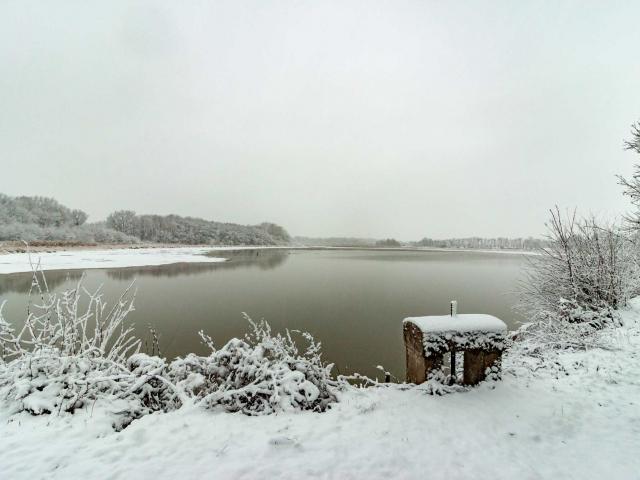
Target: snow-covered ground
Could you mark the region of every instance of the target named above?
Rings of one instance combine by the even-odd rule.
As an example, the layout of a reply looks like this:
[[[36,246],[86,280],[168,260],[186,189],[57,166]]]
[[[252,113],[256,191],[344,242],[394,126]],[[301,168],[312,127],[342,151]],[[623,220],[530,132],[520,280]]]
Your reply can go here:
[[[213,249],[205,247],[180,247],[178,248],[140,248],[136,249],[74,250],[69,250],[46,252],[35,252],[30,255],[26,253],[11,253],[0,255],[0,274],[23,272],[32,272],[31,262],[43,270],[57,270],[149,266],[188,262],[204,263],[226,261],[223,258],[204,256]]]
[[[561,353],[544,368],[530,368],[536,360],[524,358],[513,351],[505,357],[503,382],[484,384],[472,390],[441,396],[426,395],[421,387],[387,386],[344,392],[340,402],[324,413],[290,413],[256,417],[188,408],[165,414],[147,415],[117,434],[110,427],[109,405],[99,403],[72,416],[10,416],[0,408],[0,479],[140,478],[169,479],[213,478],[218,479],[322,478],[327,479],[596,479],[640,479],[640,301],[636,300],[625,316],[625,327],[597,333],[610,348]]]

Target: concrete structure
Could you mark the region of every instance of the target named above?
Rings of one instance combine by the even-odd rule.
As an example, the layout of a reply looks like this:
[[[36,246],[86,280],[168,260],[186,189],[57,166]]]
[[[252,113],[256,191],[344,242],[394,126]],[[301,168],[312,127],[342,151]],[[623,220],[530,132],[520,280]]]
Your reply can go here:
[[[490,315],[473,314],[457,315],[455,311],[457,305],[453,305],[451,316],[431,316],[406,318],[403,323],[403,329],[406,352],[406,382],[419,384],[429,379],[431,375],[442,370],[443,364],[443,356],[447,353],[451,353],[452,361],[452,372],[455,372],[455,352],[464,352],[463,377],[463,385],[475,385],[486,378],[488,369],[499,369],[507,330],[506,324],[499,319]]]

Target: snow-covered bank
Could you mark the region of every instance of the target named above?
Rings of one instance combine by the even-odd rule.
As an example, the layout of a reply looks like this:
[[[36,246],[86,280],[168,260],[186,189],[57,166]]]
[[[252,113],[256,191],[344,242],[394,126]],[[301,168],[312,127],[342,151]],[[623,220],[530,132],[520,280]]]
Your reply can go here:
[[[35,252],[31,254],[31,262],[43,270],[57,270],[153,266],[177,263],[200,263],[223,262],[225,258],[204,256],[213,249],[206,247],[181,247],[179,248],[150,248],[128,249],[82,250],[68,250],[48,252]],[[29,253],[9,253],[0,256],[0,274],[24,272],[31,272],[33,268],[30,262]]]
[[[636,300],[625,316],[625,326],[596,333],[609,348],[562,352],[543,368],[529,368],[534,359],[523,358],[515,350],[505,356],[503,382],[485,384],[471,391],[441,396],[426,395],[421,387],[390,386],[346,391],[338,403],[325,413],[298,412],[256,417],[187,407],[167,414],[152,414],[137,420],[120,433],[112,431],[110,410],[117,407],[98,403],[73,415],[10,416],[0,408],[0,478],[22,479],[45,478],[217,478],[262,479],[266,478],[461,479],[635,479],[640,471],[640,328],[640,301]]]
[[[511,255],[535,255],[535,252],[493,250],[495,251],[452,249],[424,248],[386,248],[364,247],[306,247],[294,246],[290,247],[278,246],[199,246],[197,247],[159,247],[96,249],[80,248],[64,249],[52,251],[32,251],[31,256],[31,261],[35,267],[38,263],[41,270],[58,270],[155,266],[176,263],[205,263],[225,261],[224,252],[229,252],[245,250],[352,250],[414,252],[486,253],[491,253]],[[6,274],[32,271],[32,267],[27,253],[12,253],[0,254],[0,274]],[[220,257],[204,256],[204,253],[220,252]]]

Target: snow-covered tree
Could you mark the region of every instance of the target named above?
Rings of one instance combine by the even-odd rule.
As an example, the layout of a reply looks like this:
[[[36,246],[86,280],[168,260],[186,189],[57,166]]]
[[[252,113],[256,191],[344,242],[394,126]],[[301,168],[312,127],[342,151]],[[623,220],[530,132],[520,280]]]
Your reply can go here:
[[[79,226],[84,224],[88,218],[88,213],[87,215],[84,211],[77,209],[75,209],[71,211],[71,215],[73,222],[74,226]]]
[[[133,235],[135,230],[135,225],[136,215],[135,211],[127,210],[119,210],[110,214],[107,218],[106,223],[107,227],[121,232],[129,235]]]
[[[237,245],[264,245],[287,244],[291,238],[284,228],[272,223],[264,223],[256,226],[217,222],[194,217],[185,217],[177,215],[136,215],[134,211],[122,210],[111,213],[107,219],[107,226],[129,235],[134,235],[145,242],[196,244]]]

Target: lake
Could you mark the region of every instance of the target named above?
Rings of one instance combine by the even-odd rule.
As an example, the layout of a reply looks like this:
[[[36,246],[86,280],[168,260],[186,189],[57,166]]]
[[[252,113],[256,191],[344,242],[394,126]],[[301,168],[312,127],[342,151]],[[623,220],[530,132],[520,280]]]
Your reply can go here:
[[[515,291],[525,260],[524,255],[467,251],[317,250],[246,250],[233,253],[226,263],[196,263],[86,271],[85,285],[90,291],[103,283],[106,300],[113,302],[134,279],[137,289],[136,310],[129,316],[141,337],[148,338],[148,325],[159,331],[161,353],[169,358],[191,352],[206,353],[197,332],[204,329],[219,347],[231,338],[244,335],[248,326],[241,314],[245,312],[255,319],[265,318],[275,330],[294,329],[309,331],[322,343],[325,360],[335,363],[334,372],[379,375],[375,365],[382,365],[401,380],[404,376],[404,349],[402,335],[402,319],[409,316],[448,314],[450,299],[458,300],[458,313],[489,313],[502,319],[513,329],[522,319],[511,310],[517,299]],[[0,275],[0,301],[5,300],[4,316],[10,323],[24,322],[31,273]],[[82,270],[45,272],[50,289],[58,291],[74,287]]]

